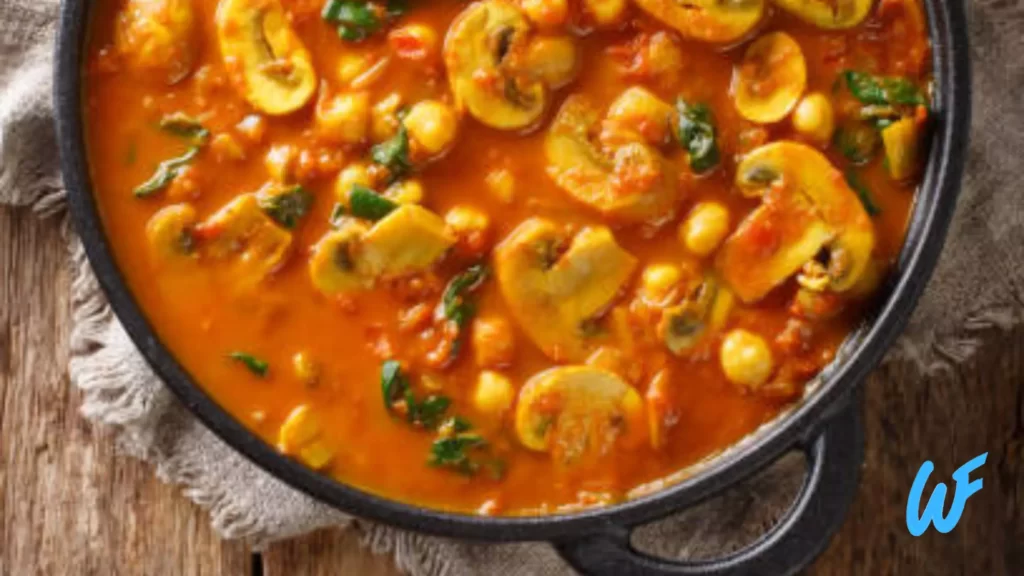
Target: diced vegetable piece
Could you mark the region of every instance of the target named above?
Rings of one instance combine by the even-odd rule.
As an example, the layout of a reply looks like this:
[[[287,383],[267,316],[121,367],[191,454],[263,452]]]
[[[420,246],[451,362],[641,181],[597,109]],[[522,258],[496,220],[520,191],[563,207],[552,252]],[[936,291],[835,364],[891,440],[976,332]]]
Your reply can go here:
[[[478,376],[473,395],[474,408],[493,419],[499,419],[511,406],[515,398],[515,391],[510,380],[505,376],[499,373],[483,369]]]
[[[512,326],[506,318],[493,316],[485,318],[476,318],[472,324],[472,346],[476,362],[479,367],[491,369],[507,366],[512,362],[515,352],[515,337]]]
[[[310,54],[290,24],[289,19],[279,0],[220,0],[216,14],[217,35],[222,55],[232,71],[231,77],[239,92],[256,108],[268,114],[283,115],[296,111],[308,103],[317,88],[317,77]]]
[[[792,115],[792,123],[795,130],[812,142],[819,145],[827,145],[832,139],[835,125],[833,108],[830,99],[824,94],[820,92],[814,92],[804,97],[797,106]]]
[[[319,419],[310,406],[306,404],[302,404],[293,410],[282,425],[278,433],[278,449],[284,454],[296,457],[306,465],[315,470],[320,470],[327,466],[334,457],[335,452],[322,436],[322,426]]]
[[[439,38],[434,29],[426,24],[412,23],[394,29],[388,35],[388,42],[395,54],[400,58],[416,62],[429,61],[435,59],[438,53]]]
[[[588,366],[564,366],[549,369],[532,377],[520,391],[515,416],[515,427],[517,436],[522,445],[532,450],[552,453],[553,458],[564,464],[571,464],[605,455],[617,444],[627,447],[634,446],[646,436],[643,401],[638,393],[616,374]]]
[[[680,144],[688,153],[690,167],[696,173],[700,174],[708,171],[718,165],[720,157],[714,120],[710,109],[704,104],[690,104],[681,98],[677,102],[678,120],[679,118],[678,135]]]
[[[196,240],[193,233],[197,220],[196,210],[189,204],[175,204],[163,208],[153,215],[147,223],[146,228],[146,236],[154,255],[163,260],[174,260],[194,255]]]
[[[867,17],[873,4],[873,0],[833,0],[829,2],[816,2],[804,0],[774,0],[775,4],[785,10],[814,25],[824,29],[845,29],[854,27]]]
[[[760,37],[747,48],[743,60],[736,68],[732,89],[736,108],[742,116],[754,122],[769,123],[780,121],[796,106],[806,87],[807,73],[805,60],[799,44],[789,35],[784,32],[773,32]]]
[[[320,366],[309,353],[302,351],[293,355],[292,360],[293,370],[296,376],[304,385],[311,386],[318,383],[320,376]]]
[[[163,190],[169,186],[194,159],[198,156],[200,148],[196,147],[191,147],[183,155],[161,162],[158,166],[154,174],[145,182],[135,188],[133,192],[136,197],[146,197]]]
[[[730,231],[730,217],[728,208],[717,202],[701,202],[694,206],[680,230],[683,243],[689,252],[698,256],[706,256],[715,251]]]
[[[671,168],[658,151],[648,144],[637,142],[625,143],[607,155],[590,139],[601,120],[599,111],[583,97],[570,95],[549,128],[544,147],[548,165],[547,171],[556,184],[576,199],[596,209],[607,216],[627,221],[658,221],[671,217],[678,197]]]
[[[185,78],[190,72],[194,63],[198,44],[196,34],[198,28],[191,0],[128,0],[120,11],[115,32],[115,45],[118,52],[132,68],[151,73],[167,84],[174,84]]]
[[[589,346],[586,326],[605,310],[631,276],[636,266],[637,260],[617,244],[610,230],[604,227],[586,227],[571,238],[566,237],[548,220],[533,218],[518,226],[495,250],[495,266],[500,289],[515,318],[527,334],[545,354],[557,359],[581,361],[586,358]],[[559,253],[559,246],[568,246],[564,253]]]
[[[762,205],[751,214],[725,243],[717,258],[717,267],[734,292],[745,302],[756,301],[818,255],[821,248],[828,246],[830,289],[841,293],[854,285],[870,259],[874,244],[874,228],[863,206],[842,175],[820,152],[806,145],[789,141],[779,141],[762,146],[748,154],[737,168],[736,184],[745,195],[762,197]]]
[[[726,43],[738,40],[748,33],[761,20],[765,4],[763,0],[748,0],[732,2],[721,2],[717,0],[690,0],[684,3],[677,0],[635,0],[636,5],[644,11],[680,32],[684,37],[709,42]]]
[[[920,166],[920,148],[922,137],[921,123],[915,118],[905,117],[880,130],[886,156],[886,164],[889,172],[893,179],[903,181],[914,175]]]
[[[284,187],[276,185],[270,185],[265,187],[256,194],[260,206],[267,215],[284,228],[291,229],[295,228],[300,220],[309,212],[313,202],[313,195],[302,187],[297,185]]]
[[[760,336],[747,330],[737,329],[728,333],[722,342],[720,353],[720,360],[723,371],[729,380],[748,389],[755,390],[765,384],[771,376],[774,370],[774,361],[772,353],[766,341]]]
[[[362,258],[372,275],[387,277],[403,275],[424,270],[438,261],[454,243],[454,239],[447,230],[442,219],[432,212],[417,205],[403,205],[394,210],[376,224],[364,237]]]
[[[229,358],[243,365],[251,372],[255,375],[261,378],[266,377],[269,371],[269,364],[265,361],[254,356],[248,353],[235,351],[228,354]]]

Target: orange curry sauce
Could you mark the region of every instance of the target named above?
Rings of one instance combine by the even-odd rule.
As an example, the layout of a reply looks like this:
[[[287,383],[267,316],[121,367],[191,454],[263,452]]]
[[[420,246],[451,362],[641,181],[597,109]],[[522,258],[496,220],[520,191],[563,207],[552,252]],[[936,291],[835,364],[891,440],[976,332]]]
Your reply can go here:
[[[316,126],[317,98],[354,90],[342,71],[344,54],[358,54],[384,72],[358,81],[373,105],[395,93],[406,107],[428,98],[453,105],[442,48],[446,30],[469,2],[410,0],[405,12],[359,43],[344,41],[313,0],[280,0],[293,28],[310,53],[319,86],[306,104],[286,115],[264,114],[244,98],[217,45],[216,0],[193,0],[192,59],[173,81],[136,63],[116,38],[117,19],[143,1],[98,0],[94,9],[89,55],[84,71],[88,154],[98,203],[119,267],[157,334],[201,386],[229,412],[272,445],[278,445],[282,424],[300,405],[316,415],[313,433],[325,454],[316,465],[338,480],[394,499],[435,508],[485,514],[544,513],[621,499],[636,487],[661,479],[730,446],[775,416],[827,362],[860,317],[863,299],[839,295],[832,314],[810,315],[793,311],[797,282],[791,278],[755,302],[736,301],[724,324],[692,351],[677,355],[655,344],[615,348],[611,368],[645,401],[643,410],[658,411],[662,442],[651,442],[645,424],[636,443],[606,446],[581,462],[524,447],[516,435],[514,402],[498,412],[481,409],[473,400],[481,367],[467,324],[459,356],[446,365],[430,359],[447,327],[433,316],[446,282],[475,261],[493,263],[493,249],[527,218],[540,216],[576,232],[586,226],[609,226],[618,244],[638,260],[634,271],[607,308],[623,311],[637,334],[656,332],[649,315],[635,312],[645,266],[671,263],[687,273],[714,273],[716,256],[689,254],[678,232],[695,204],[711,200],[728,208],[730,235],[761,201],[740,195],[734,181],[741,156],[765,142],[808,139],[795,130],[791,118],[759,125],[738,114],[731,86],[751,39],[782,30],[798,43],[806,63],[806,93],[819,92],[830,98],[838,127],[863,109],[841,82],[845,69],[908,80],[926,95],[929,73],[920,6],[913,0],[881,0],[862,23],[846,30],[826,30],[809,24],[768,2],[761,22],[740,41],[724,46],[690,39],[632,5],[610,25],[594,28],[578,0],[569,0],[571,23],[546,29],[543,34],[571,34],[577,45],[576,76],[568,85],[551,90],[543,117],[530,129],[498,130],[462,112],[456,139],[443,156],[418,164],[411,176],[423,185],[422,205],[443,218],[454,206],[469,206],[488,217],[487,229],[458,243],[430,270],[343,295],[325,295],[312,286],[308,264],[313,246],[330,230],[338,171],[354,162],[370,162],[371,130],[364,144],[344,144],[323,136]],[[543,143],[551,121],[568,95],[584,94],[603,111],[626,87],[643,86],[674,107],[677,98],[706,104],[713,114],[721,162],[710,173],[694,175],[677,135],[656,147],[673,169],[678,200],[657,224],[618,222],[575,200],[549,177]],[[288,258],[254,283],[235,278],[238,268],[204,254],[202,224],[190,241],[198,244],[187,266],[170,260],[147,240],[146,224],[162,207],[188,203],[202,222],[241,194],[257,191],[274,178],[266,164],[272,149],[292,157],[284,179],[303,186],[315,200],[293,230]],[[486,442],[486,457],[503,465],[472,474],[426,463],[440,432],[409,424],[400,406],[388,410],[382,397],[381,366],[386,359],[399,360],[416,395],[441,394],[452,400],[446,415],[461,415]],[[853,169],[873,200],[874,261],[881,270],[891,265],[901,245],[917,180],[891,178],[880,140],[867,162],[856,166],[831,142],[815,144],[841,173]],[[535,374],[562,362],[543,353],[515,320],[492,272],[475,293],[476,319],[506,319],[509,332],[498,337],[513,348],[512,362],[489,369],[507,379],[516,392]],[[762,337],[772,351],[774,374],[786,373],[794,386],[757,388],[728,381],[720,364],[719,348],[726,333],[739,327]],[[210,135],[194,159],[168,186],[143,198],[132,194],[164,161],[185,153],[191,142],[158,127],[162,119],[177,113],[199,119]],[[680,59],[666,71],[643,53],[657,32],[667,33]],[[422,24],[436,32],[437,44],[422,46],[393,32],[411,24]],[[263,377],[229,355],[240,350],[267,363]],[[607,331],[612,312],[596,318],[597,331]],[[499,177],[511,182],[511,193],[494,191]],[[297,371],[293,357],[301,352],[307,366]]]

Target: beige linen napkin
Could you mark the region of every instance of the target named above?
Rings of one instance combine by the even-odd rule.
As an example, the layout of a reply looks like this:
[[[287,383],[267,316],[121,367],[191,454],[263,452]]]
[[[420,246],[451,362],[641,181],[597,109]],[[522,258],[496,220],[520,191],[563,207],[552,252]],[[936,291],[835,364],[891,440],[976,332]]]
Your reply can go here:
[[[185,495],[209,509],[214,527],[226,538],[244,538],[257,545],[333,525],[362,531],[364,542],[378,553],[392,553],[401,568],[416,576],[569,574],[570,570],[547,544],[481,545],[413,534],[353,519],[288,488],[227,447],[195,420],[173,397],[151,371],[112,314],[73,234],[69,234],[70,259],[76,275],[72,293],[74,325],[69,371],[72,382],[85,391],[84,416],[119,428],[122,445],[128,453],[151,462],[160,478],[183,486]],[[919,369],[922,385],[933,371],[948,369],[1022,319],[1024,292],[1024,204],[1017,199],[1021,161],[1024,156],[1024,106],[1018,92],[1024,84],[1024,0],[982,0],[970,5],[975,108],[967,175],[957,215],[941,263],[906,332],[885,361],[910,362]],[[0,204],[32,206],[39,215],[52,215],[53,226],[64,225],[63,192],[57,164],[51,100],[51,59],[57,0],[0,0]],[[752,480],[699,507],[643,530],[636,542],[644,549],[670,556],[703,557],[738,548],[760,534],[791,501],[801,480],[802,464],[799,458],[787,458]]]

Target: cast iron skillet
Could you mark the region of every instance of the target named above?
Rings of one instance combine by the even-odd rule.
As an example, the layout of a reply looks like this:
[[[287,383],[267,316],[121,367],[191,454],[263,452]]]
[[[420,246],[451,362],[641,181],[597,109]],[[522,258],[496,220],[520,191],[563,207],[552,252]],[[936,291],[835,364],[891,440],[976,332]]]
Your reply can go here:
[[[116,314],[139,349],[179,399],[224,441],[288,484],[346,512],[402,528],[451,537],[493,541],[550,540],[571,564],[585,573],[620,576],[629,574],[690,575],[789,574],[798,571],[820,553],[841,523],[858,486],[863,447],[856,387],[877,364],[904,326],[937,261],[956,202],[966,153],[970,104],[970,76],[965,11],[961,0],[925,0],[930,21],[936,89],[933,102],[934,124],[929,158],[897,269],[875,314],[846,341],[837,361],[824,371],[808,396],[788,414],[709,464],[703,471],[662,491],[617,505],[570,514],[520,518],[482,517],[439,512],[385,499],[319,475],[276,452],[229,415],[200,388],[156,336],[128,288],[114,260],[94,200],[83,135],[81,70],[90,15],[87,0],[64,0],[62,7],[55,66],[55,97],[62,169],[72,215],[90,262]],[[745,549],[712,561],[673,561],[653,557],[633,549],[628,538],[633,528],[691,507],[767,466],[781,455],[797,448],[808,458],[808,475],[793,505],[773,529]]]

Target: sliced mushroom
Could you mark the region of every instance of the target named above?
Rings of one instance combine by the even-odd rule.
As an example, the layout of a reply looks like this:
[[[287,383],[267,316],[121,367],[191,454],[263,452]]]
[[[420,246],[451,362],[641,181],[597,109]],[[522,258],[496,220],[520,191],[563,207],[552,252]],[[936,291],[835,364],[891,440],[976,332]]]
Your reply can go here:
[[[665,310],[658,325],[658,334],[668,349],[675,355],[680,356],[689,352],[724,325],[733,307],[734,298],[730,290],[711,277],[707,277],[679,303]]]
[[[748,33],[761,19],[764,12],[764,0],[636,0],[636,4],[643,10],[659,20],[679,31],[685,37],[709,42],[726,43],[738,40]]]
[[[869,216],[839,170],[832,166],[824,155],[810,146],[790,141],[780,141],[761,146],[746,156],[737,168],[736,184],[745,195],[762,197],[762,202],[725,243],[719,253],[717,266],[723,278],[743,301],[750,302],[758,300],[818,256],[824,247],[827,251],[828,290],[843,292],[855,285],[867,266],[874,246],[874,231]]]
[[[439,216],[416,204],[402,205],[370,228],[356,219],[345,219],[336,230],[328,233],[316,245],[309,263],[309,275],[315,288],[327,295],[355,292],[370,289],[378,279],[396,277],[423,271],[437,262],[456,241],[447,230],[444,222]]]
[[[309,405],[304,404],[295,408],[286,419],[279,430],[278,437],[278,450],[284,454],[295,457],[306,465],[315,470],[319,470],[327,466],[334,457],[335,451],[322,436],[322,427],[320,420]]]
[[[873,4],[873,0],[774,0],[775,4],[805,21],[824,29],[844,29],[854,27],[866,18]]]
[[[261,208],[256,194],[248,193],[237,197],[203,222],[200,226],[204,242],[205,253],[216,259],[234,259],[249,281],[258,281],[279,267],[288,255],[292,242],[292,234],[279,226]]]
[[[146,224],[146,236],[154,256],[164,261],[172,261],[194,256],[195,240],[193,230],[197,222],[196,210],[189,204],[184,203],[167,206],[155,213]]]
[[[628,448],[644,440],[645,430],[643,401],[638,393],[622,379],[611,372],[587,366],[563,366],[549,369],[533,376],[520,391],[516,408],[515,425],[517,436],[523,445],[532,450],[551,453],[553,458],[564,464],[571,464],[608,454],[618,444]]]
[[[512,3],[499,0],[483,0],[471,4],[455,18],[446,36],[444,53],[451,89],[458,109],[467,111],[482,123],[498,129],[520,129],[535,125],[546,107],[548,98],[548,88],[539,76],[525,67],[528,60],[525,56],[533,34],[532,26],[520,9]]]
[[[610,230],[604,227],[585,228],[571,238],[560,232],[552,222],[534,217],[518,226],[495,250],[496,275],[503,295],[514,316],[527,334],[544,353],[558,360],[584,361],[590,347],[587,329],[598,315],[603,312],[628,280],[637,264],[636,259],[617,244]],[[563,254],[558,253],[559,246],[568,246]]]
[[[235,85],[250,104],[263,112],[273,115],[284,115],[295,111],[307,104],[317,89],[317,78],[309,52],[290,24],[286,13],[278,0],[220,0],[216,14],[217,34],[222,55]]]
[[[599,111],[582,96],[571,96],[565,102],[551,126],[545,139],[545,152],[548,163],[547,172],[557,185],[578,200],[596,209],[607,216],[627,221],[653,221],[671,218],[678,198],[670,166],[656,149],[644,142],[627,142],[607,152],[590,139],[601,119]]]
[[[913,176],[919,167],[920,157],[921,125],[916,118],[904,117],[881,129],[881,137],[885,152],[887,169],[894,180],[905,180]]]
[[[168,84],[177,83],[188,75],[194,64],[197,46],[196,29],[196,20],[191,0],[129,0],[119,14],[115,31],[115,45],[120,55],[135,69],[152,73]]]
[[[735,106],[741,115],[751,121],[761,123],[777,122],[785,118],[796,105],[805,90],[807,77],[806,64],[800,45],[789,35],[784,32],[774,32],[760,37],[748,47],[742,61],[735,70],[733,80],[733,90]]]

